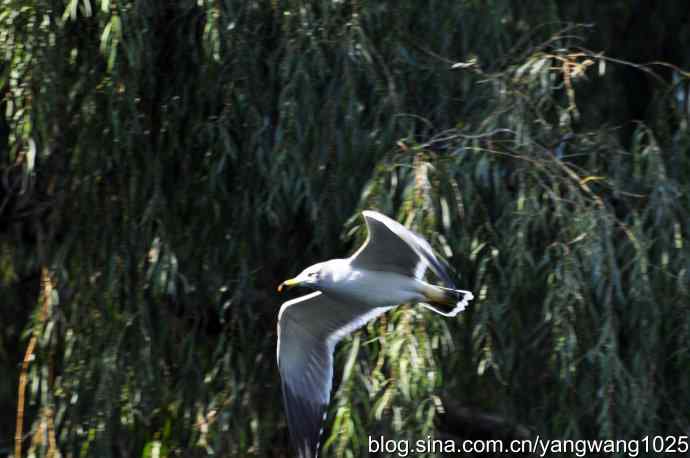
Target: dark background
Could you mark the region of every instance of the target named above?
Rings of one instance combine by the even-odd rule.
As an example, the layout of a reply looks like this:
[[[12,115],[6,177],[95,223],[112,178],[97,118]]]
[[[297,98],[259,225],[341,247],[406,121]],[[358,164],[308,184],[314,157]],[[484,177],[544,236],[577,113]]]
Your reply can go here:
[[[22,424],[22,456],[106,457],[291,456],[275,358],[277,312],[281,302],[302,292],[276,295],[276,284],[318,260],[349,255],[364,238],[360,209],[378,209],[422,233],[453,267],[460,288],[473,290],[477,299],[466,312],[451,320],[406,304],[340,344],[336,357],[336,380],[325,433],[324,456],[366,456],[367,435],[414,440],[430,436],[450,440],[495,438],[626,439],[690,433],[690,193],[690,52],[690,3],[686,1],[306,1],[18,0],[0,10],[2,108],[0,127],[0,455],[14,454],[17,419]]]

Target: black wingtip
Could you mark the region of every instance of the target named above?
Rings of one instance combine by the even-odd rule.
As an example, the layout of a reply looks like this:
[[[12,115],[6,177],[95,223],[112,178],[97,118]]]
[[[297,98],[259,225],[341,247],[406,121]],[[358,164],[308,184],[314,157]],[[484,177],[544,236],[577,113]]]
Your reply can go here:
[[[287,384],[282,384],[284,404],[287,415],[291,441],[297,452],[298,458],[318,458],[323,420],[325,416],[327,406],[324,404],[317,403],[312,400],[300,398]]]

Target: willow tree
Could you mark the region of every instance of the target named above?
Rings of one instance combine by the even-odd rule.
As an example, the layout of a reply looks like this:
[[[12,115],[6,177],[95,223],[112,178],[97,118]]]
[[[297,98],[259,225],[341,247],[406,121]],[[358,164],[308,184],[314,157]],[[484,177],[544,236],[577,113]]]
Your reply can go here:
[[[289,451],[275,358],[275,322],[280,299],[272,293],[278,282],[313,261],[347,255],[365,236],[358,210],[375,207],[423,234],[450,262],[463,288],[472,289],[478,298],[456,321],[439,320],[420,308],[404,306],[356,334],[339,347],[335,393],[327,420],[325,456],[362,456],[370,434],[399,439],[438,437],[453,440],[491,437],[626,438],[687,432],[689,399],[688,236],[690,178],[687,73],[672,66],[631,64],[634,42],[618,57],[608,41],[625,21],[642,36],[634,7],[624,2],[547,3],[537,10],[517,2],[353,2],[18,0],[1,4],[0,32],[3,54],[3,117],[0,278],[7,303],[0,350],[8,376],[0,382],[4,410],[0,431],[19,433],[14,442],[0,441],[0,451],[44,456],[285,456]],[[686,4],[661,8],[651,19],[681,17]],[[671,42],[672,29],[654,28],[660,43]],[[666,59],[662,51],[644,46],[649,60]],[[570,20],[596,21],[595,27],[564,24]],[[602,20],[618,11],[618,24]]]

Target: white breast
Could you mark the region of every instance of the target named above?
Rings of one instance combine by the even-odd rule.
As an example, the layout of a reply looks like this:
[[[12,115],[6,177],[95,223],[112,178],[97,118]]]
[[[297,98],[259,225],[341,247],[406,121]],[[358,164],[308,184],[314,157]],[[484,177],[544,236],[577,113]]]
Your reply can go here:
[[[423,299],[422,289],[423,283],[422,281],[395,273],[378,271],[352,269],[346,272],[340,272],[340,275],[334,276],[327,285],[321,285],[324,292],[335,294],[345,300],[350,298],[359,302],[368,304],[374,307],[382,307],[396,305],[403,303],[414,303]]]

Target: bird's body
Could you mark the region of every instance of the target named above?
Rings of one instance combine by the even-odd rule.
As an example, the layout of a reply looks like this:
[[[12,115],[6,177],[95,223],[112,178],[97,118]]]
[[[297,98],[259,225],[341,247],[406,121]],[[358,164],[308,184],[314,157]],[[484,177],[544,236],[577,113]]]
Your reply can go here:
[[[278,363],[282,381],[283,395],[291,437],[300,458],[317,457],[322,423],[330,396],[333,371],[333,349],[340,339],[399,304],[423,302],[423,306],[446,316],[454,316],[465,308],[473,296],[471,292],[452,288],[453,284],[445,268],[426,241],[397,222],[377,212],[365,211],[364,215],[369,232],[367,240],[357,252],[347,259],[335,259],[310,266],[296,277],[281,284],[279,290],[284,286],[304,285],[319,291],[285,302],[281,307],[278,318]],[[427,266],[450,288],[432,285],[422,279]]]
[[[418,279],[411,282],[409,277],[393,272],[365,270],[351,267],[348,259],[335,259],[322,264],[321,280],[319,290],[329,296],[345,301],[354,301],[365,302],[376,307],[394,306],[403,303],[416,303],[425,298],[423,291],[432,286]]]

